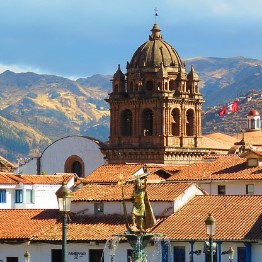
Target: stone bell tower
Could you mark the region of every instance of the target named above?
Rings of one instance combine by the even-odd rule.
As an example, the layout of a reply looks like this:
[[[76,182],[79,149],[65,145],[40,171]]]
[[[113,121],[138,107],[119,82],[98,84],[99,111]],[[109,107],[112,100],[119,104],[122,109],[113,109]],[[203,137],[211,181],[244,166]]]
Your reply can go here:
[[[159,26],[154,24],[148,41],[143,44],[137,49],[129,63],[127,63],[127,73],[124,75],[119,66],[113,77],[112,84],[112,92],[106,100],[110,106],[110,130],[109,147],[103,150],[107,158],[109,163],[123,163],[125,162],[140,163],[182,164],[189,160],[191,161],[200,160],[203,154],[201,148],[201,117],[202,105],[204,101],[199,89],[199,78],[192,65],[190,72],[187,75],[185,65],[181,60],[176,50],[169,44],[163,40]]]

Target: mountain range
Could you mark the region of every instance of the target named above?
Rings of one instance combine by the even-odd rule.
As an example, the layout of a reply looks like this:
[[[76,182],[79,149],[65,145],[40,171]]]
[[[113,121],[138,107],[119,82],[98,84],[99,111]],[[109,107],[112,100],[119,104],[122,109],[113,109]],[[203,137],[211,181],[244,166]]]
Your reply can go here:
[[[12,161],[20,157],[39,155],[44,148],[53,141],[62,137],[70,135],[87,135],[103,141],[108,140],[109,130],[109,110],[108,105],[104,100],[110,92],[112,75],[96,75],[75,80],[53,75],[43,75],[30,72],[26,73],[16,73],[9,71],[5,71],[0,76],[0,155]],[[185,60],[188,69],[192,63],[201,81],[201,91],[206,101],[203,108],[203,131],[209,132],[208,125],[214,126],[214,121],[220,120],[216,115],[216,110],[225,103],[238,97],[243,97],[251,90],[262,90],[262,61],[243,57],[225,58],[206,58],[201,57]],[[219,123],[217,129],[226,132]],[[228,129],[229,133],[235,132]]]

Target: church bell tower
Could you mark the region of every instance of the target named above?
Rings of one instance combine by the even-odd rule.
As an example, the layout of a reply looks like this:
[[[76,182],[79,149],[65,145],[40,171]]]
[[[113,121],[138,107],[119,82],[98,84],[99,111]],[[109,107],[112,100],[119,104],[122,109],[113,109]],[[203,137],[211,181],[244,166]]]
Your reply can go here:
[[[109,147],[104,152],[109,163],[148,163],[171,164],[183,164],[185,160],[191,161],[198,160],[202,157],[203,153],[201,149],[201,117],[202,105],[204,101],[199,89],[199,78],[192,65],[189,73],[187,74],[184,62],[181,60],[176,50],[169,44],[163,40],[159,26],[154,24],[148,41],[141,45],[134,54],[130,62],[127,62],[126,70],[126,74],[123,73],[119,65],[117,70],[112,79],[112,92],[106,100],[110,106],[110,128]]]

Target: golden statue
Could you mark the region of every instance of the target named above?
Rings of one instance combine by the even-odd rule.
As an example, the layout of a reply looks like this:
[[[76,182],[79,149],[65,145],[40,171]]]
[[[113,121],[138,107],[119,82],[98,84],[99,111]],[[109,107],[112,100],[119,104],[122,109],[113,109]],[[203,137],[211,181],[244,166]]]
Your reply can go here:
[[[155,225],[156,222],[154,214],[150,203],[148,198],[147,191],[147,180],[148,179],[144,178],[143,182],[140,177],[138,175],[135,181],[135,186],[133,194],[133,206],[131,216],[132,214],[132,225],[129,229],[133,232],[140,232],[140,233],[144,232],[148,229]]]

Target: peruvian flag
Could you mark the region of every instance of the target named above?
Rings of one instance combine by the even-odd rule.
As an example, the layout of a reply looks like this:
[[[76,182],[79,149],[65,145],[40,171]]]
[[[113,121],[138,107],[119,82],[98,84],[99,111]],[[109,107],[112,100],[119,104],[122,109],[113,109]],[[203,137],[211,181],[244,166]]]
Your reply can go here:
[[[220,110],[218,114],[220,115],[218,116],[221,116],[232,113],[237,112],[238,112],[238,101],[234,101],[230,103],[225,107],[224,107]]]

